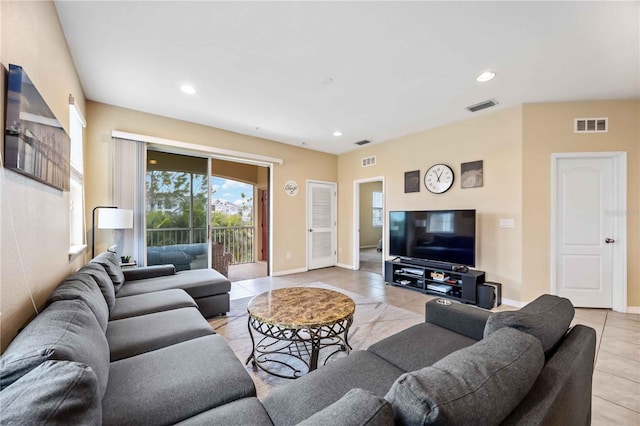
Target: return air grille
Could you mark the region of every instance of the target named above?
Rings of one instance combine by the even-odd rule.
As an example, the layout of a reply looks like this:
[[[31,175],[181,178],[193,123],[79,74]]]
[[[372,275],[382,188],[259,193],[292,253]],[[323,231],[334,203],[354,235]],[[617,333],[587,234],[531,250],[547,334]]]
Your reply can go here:
[[[474,105],[468,106],[467,109],[472,112],[476,112],[484,109],[492,107],[498,104],[498,102],[493,99],[489,99],[491,100],[484,101]]]
[[[608,132],[608,118],[578,118],[574,120],[574,133],[604,133]]]
[[[370,156],[372,157],[368,157],[362,158],[362,167],[366,167],[375,165],[376,163],[376,156]]]

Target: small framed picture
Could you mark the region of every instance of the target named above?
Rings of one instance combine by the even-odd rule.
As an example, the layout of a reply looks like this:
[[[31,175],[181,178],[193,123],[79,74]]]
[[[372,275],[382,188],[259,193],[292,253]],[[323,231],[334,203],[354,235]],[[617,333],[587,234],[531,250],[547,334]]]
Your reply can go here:
[[[405,172],[404,191],[406,193],[420,192],[420,171],[418,170],[411,171]]]
[[[466,188],[483,187],[483,159],[482,160],[464,163],[461,164],[461,187]]]

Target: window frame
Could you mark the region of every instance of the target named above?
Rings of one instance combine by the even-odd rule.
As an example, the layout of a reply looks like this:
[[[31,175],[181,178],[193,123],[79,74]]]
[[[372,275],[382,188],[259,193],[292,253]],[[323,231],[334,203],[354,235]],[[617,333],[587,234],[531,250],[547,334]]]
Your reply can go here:
[[[69,128],[71,144],[70,161],[69,217],[69,260],[73,260],[88,247],[86,237],[84,178],[84,129],[86,126],[86,121],[81,113],[73,102],[73,98],[70,96],[69,111]]]

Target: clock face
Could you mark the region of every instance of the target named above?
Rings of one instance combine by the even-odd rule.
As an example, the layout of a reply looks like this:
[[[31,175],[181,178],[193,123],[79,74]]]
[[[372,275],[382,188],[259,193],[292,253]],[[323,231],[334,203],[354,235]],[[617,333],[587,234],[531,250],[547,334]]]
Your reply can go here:
[[[437,194],[444,193],[452,187],[454,179],[454,175],[453,171],[449,166],[442,164],[436,164],[429,168],[425,174],[424,181],[426,188],[431,192]]]

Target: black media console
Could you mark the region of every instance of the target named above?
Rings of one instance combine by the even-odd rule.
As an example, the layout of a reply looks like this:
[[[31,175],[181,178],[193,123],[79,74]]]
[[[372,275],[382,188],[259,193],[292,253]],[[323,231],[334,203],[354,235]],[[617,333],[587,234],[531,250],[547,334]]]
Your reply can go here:
[[[465,303],[477,305],[477,287],[485,282],[485,272],[476,270],[456,271],[452,270],[451,266],[442,265],[428,266],[424,263],[413,262],[405,260],[391,260],[385,262],[385,281],[394,286],[405,287],[425,293],[452,299]]]

